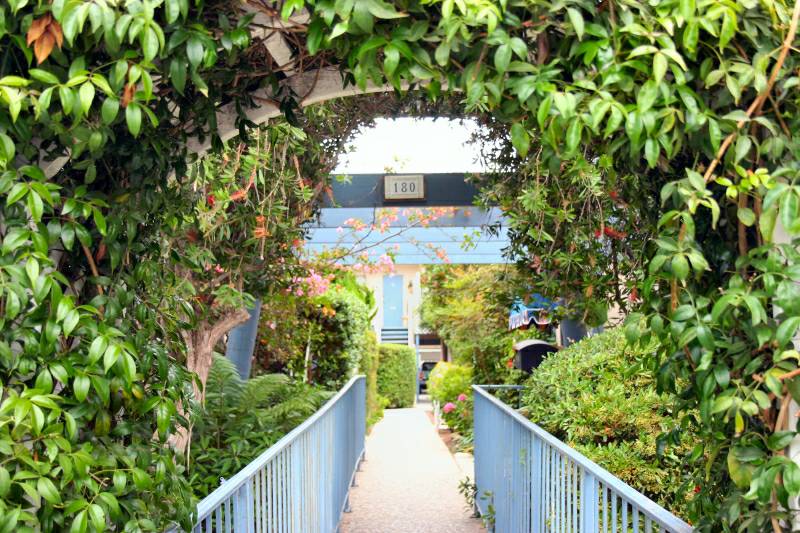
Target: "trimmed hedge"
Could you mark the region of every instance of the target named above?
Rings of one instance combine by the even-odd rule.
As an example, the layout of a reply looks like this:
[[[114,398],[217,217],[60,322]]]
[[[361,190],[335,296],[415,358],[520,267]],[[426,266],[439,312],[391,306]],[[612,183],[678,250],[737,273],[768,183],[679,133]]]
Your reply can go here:
[[[379,361],[377,380],[379,394],[388,400],[387,407],[394,408],[412,407],[414,403],[416,382],[415,377],[416,369],[416,355],[414,349],[406,345],[388,344],[380,344],[379,349]]]
[[[628,347],[622,329],[613,329],[577,343],[548,357],[527,381],[524,397],[524,414],[537,424],[605,468],[628,484],[676,514],[685,515],[692,487],[687,486],[682,458],[690,448],[687,438],[680,447],[668,447],[662,457],[657,452],[657,439],[662,433],[671,429],[677,424],[670,408],[672,400],[657,393],[652,373],[644,362],[652,348]]]
[[[383,412],[386,401],[378,392],[378,372],[380,357],[376,336],[373,331],[367,330],[365,344],[361,360],[359,366],[359,371],[366,376],[366,393],[367,427],[370,428],[383,417]]]

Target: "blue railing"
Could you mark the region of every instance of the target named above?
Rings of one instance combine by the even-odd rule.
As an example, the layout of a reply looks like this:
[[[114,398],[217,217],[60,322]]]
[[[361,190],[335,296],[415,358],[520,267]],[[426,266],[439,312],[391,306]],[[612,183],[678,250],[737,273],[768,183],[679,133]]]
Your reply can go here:
[[[348,505],[349,490],[360,462],[363,458],[366,420],[365,399],[365,377],[359,376],[353,378],[318,411],[200,502],[198,506],[198,519],[193,531],[197,533],[273,533],[332,533],[336,531],[342,515]]]
[[[500,533],[582,532],[645,533],[660,531],[683,533],[692,531],[691,526],[626,484],[598,465],[554,437],[493,396],[481,386],[473,386],[474,406],[474,436],[475,482],[477,487],[476,506],[491,530]]]

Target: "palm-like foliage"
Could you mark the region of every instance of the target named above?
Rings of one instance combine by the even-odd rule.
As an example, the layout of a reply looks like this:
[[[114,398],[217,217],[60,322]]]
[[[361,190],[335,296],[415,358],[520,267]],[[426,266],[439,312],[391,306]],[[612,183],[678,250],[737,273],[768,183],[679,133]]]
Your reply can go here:
[[[284,374],[267,374],[245,381],[241,380],[233,363],[223,357],[215,355],[206,386],[206,402],[204,408],[197,413],[190,454],[190,480],[195,491],[201,498],[219,486],[220,478],[229,478],[321,407],[324,402],[332,396],[331,392],[292,381]]]

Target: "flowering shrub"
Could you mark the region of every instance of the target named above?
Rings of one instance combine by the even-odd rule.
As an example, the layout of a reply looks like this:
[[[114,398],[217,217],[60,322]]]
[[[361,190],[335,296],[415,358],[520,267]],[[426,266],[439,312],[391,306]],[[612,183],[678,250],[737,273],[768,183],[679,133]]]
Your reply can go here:
[[[471,439],[473,424],[472,402],[470,392],[472,381],[472,368],[468,366],[447,362],[440,361],[429,374],[428,389],[432,398],[443,404],[442,410],[444,420],[453,431]]]

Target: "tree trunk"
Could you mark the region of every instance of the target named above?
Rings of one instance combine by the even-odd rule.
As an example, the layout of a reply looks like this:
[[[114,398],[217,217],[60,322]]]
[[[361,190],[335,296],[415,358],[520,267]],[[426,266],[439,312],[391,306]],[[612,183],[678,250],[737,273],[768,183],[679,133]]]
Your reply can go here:
[[[250,315],[246,309],[239,309],[224,315],[213,324],[204,321],[198,324],[195,330],[183,332],[182,336],[186,345],[186,366],[189,371],[197,374],[200,382],[200,387],[195,379],[192,383],[194,400],[200,405],[204,404],[205,392],[205,387],[212,364],[214,347],[228,331],[247,321]],[[191,426],[178,428],[177,432],[170,437],[170,443],[176,450],[188,452],[188,447],[191,437]],[[182,405],[178,405],[179,414],[186,415]]]

